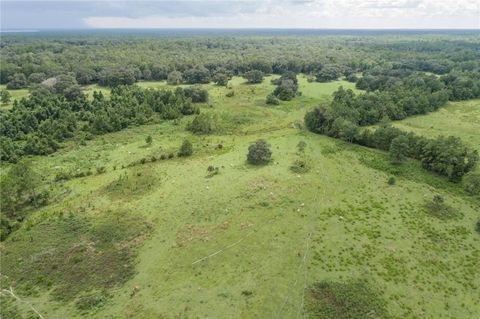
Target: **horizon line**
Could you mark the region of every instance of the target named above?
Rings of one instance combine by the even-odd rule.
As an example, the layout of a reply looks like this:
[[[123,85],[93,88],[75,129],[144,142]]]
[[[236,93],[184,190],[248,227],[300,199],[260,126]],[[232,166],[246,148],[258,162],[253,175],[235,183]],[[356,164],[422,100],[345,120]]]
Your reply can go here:
[[[480,27],[476,28],[444,28],[440,27],[436,28],[398,28],[394,27],[374,28],[320,28],[314,27],[310,28],[306,27],[237,27],[124,27],[126,28],[118,27],[109,28],[107,27],[98,27],[96,28],[86,27],[80,28],[8,28],[10,29],[0,28],[0,32],[30,31],[34,32],[51,30],[60,31],[81,30],[85,31],[90,30],[343,30],[351,31],[364,30],[429,30],[459,30],[480,31]]]

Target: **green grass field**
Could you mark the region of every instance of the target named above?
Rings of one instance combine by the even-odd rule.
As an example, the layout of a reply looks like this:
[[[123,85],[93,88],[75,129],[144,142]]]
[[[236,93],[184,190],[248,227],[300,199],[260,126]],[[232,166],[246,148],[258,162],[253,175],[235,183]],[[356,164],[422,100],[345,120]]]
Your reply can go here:
[[[394,126],[404,130],[412,131],[425,136],[434,137],[442,135],[448,136],[451,135],[459,137],[466,143],[480,151],[480,100],[468,100],[470,101],[453,102],[449,102],[446,106],[435,112],[426,115],[422,115],[408,118],[402,121],[394,122]]]
[[[480,237],[474,228],[479,216],[480,203],[464,194],[460,187],[426,171],[416,161],[408,161],[403,171],[391,166],[385,153],[307,132],[302,125],[304,112],[328,99],[339,86],[354,88],[349,82],[311,83],[299,77],[301,96],[277,106],[266,106],[265,98],[274,88],[269,77],[260,85],[247,85],[241,77],[231,80],[232,89],[209,84],[210,100],[201,111],[218,115],[219,129],[214,135],[194,136],[184,129],[191,118],[137,127],[97,137],[83,146],[72,140],[51,157],[34,157],[35,169],[51,179],[62,170],[79,171],[104,166],[107,172],[56,183],[54,203],[31,214],[23,227],[1,244],[3,286],[11,286],[46,318],[280,318],[311,317],[312,294],[310,288],[314,283],[325,280],[340,282],[360,281],[376,288],[390,318],[478,318],[480,314],[479,293]],[[433,125],[438,131],[447,131],[475,143],[475,129],[479,124],[478,111],[467,106],[473,102],[454,103],[440,112],[395,123],[422,132]],[[261,137],[271,144],[274,159],[265,167],[254,167],[246,163],[247,146]],[[442,219],[428,214],[424,205],[436,194],[441,194],[456,212],[450,219]],[[141,165],[129,165],[151,157],[176,151],[185,137],[191,139],[195,151],[193,157],[151,161]],[[29,305],[3,296],[5,310],[22,318],[31,313]],[[311,171],[301,174],[292,172],[290,167],[297,158],[308,159]],[[206,176],[209,165],[218,166],[220,174],[211,177]],[[468,116],[471,126],[453,118],[452,114]],[[164,82],[140,82],[141,86],[165,87]],[[305,154],[296,151],[299,141],[307,142]],[[148,134],[154,138],[151,147],[144,143]],[[396,174],[396,185],[390,186],[386,181]],[[434,117],[449,114],[443,122]],[[232,98],[224,95],[232,90],[236,93]]]
[[[450,136],[450,135],[459,137],[467,144],[480,152],[480,100],[468,100],[470,101],[450,102],[439,110],[430,114],[417,116],[393,123],[393,125],[403,130],[410,131],[429,137],[436,137],[441,135]],[[476,170],[480,172],[480,166]]]

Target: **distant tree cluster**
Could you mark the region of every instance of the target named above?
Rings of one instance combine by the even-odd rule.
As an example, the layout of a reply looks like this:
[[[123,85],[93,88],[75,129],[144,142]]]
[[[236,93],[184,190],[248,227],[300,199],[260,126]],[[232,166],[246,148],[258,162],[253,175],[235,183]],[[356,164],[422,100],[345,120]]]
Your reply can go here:
[[[191,86],[184,89],[185,95],[192,100],[193,103],[204,103],[208,101],[208,97],[209,97],[207,89],[203,89],[199,86]]]
[[[94,92],[92,101],[88,99],[82,94],[72,95],[72,88],[77,84],[62,78],[53,85],[53,89],[42,86],[33,91],[29,98],[14,102],[13,108],[0,113],[0,152],[1,160],[14,162],[25,155],[45,155],[56,151],[60,146],[61,142],[72,137],[77,134],[97,135],[121,130],[130,126],[143,124],[156,120],[171,120],[186,115],[199,114],[199,108],[192,103],[192,99],[203,101],[206,97],[203,91],[194,89],[189,91],[178,87],[175,91],[164,90],[142,89],[136,86],[117,86],[112,89],[110,98],[105,98],[101,92]]]
[[[370,92],[379,91],[387,92],[394,97],[403,95],[405,90],[413,90],[417,95],[423,92],[442,92],[442,95],[446,95],[447,99],[452,101],[465,100],[480,97],[480,72],[479,67],[472,65],[473,69],[469,70],[454,69],[447,74],[441,76],[431,75],[427,75],[424,73],[408,69],[388,68],[383,68],[377,67],[365,72],[363,77],[356,80],[356,88],[366,90]],[[411,103],[412,100],[404,100],[403,103]],[[413,105],[411,109],[417,109]]]

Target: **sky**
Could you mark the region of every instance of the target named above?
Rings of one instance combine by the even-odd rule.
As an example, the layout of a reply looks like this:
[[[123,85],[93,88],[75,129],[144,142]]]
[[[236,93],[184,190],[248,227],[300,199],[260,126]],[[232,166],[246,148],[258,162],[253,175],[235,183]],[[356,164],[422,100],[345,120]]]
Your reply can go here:
[[[17,29],[72,29],[95,28],[305,28],[328,29],[480,29],[480,0],[175,0],[144,1],[140,0],[121,1],[99,0],[65,0],[61,1],[47,0],[1,0],[1,27],[2,31]]]

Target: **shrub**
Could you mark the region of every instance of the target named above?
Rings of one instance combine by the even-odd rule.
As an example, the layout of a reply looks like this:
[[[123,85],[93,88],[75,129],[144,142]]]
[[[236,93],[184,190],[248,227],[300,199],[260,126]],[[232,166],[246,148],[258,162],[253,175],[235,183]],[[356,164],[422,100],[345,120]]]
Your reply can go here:
[[[266,104],[271,105],[279,105],[280,103],[278,99],[272,94],[269,94],[266,99]]]
[[[243,77],[247,79],[247,82],[251,84],[260,83],[263,81],[263,72],[262,72],[258,70],[250,70],[252,71],[245,72],[243,75]]]
[[[75,305],[79,310],[84,311],[90,311],[94,309],[99,308],[104,304],[107,298],[104,294],[92,294],[92,295],[81,297],[76,301]]]
[[[207,177],[213,177],[215,175],[219,174],[219,168],[211,165],[209,167],[208,165],[207,172]]]
[[[47,205],[49,201],[50,197],[50,192],[47,190],[45,189],[38,192],[35,197],[32,198],[32,203],[33,203],[35,207],[39,207]]]
[[[174,153],[172,152],[168,154],[168,159],[171,159],[175,157]]]
[[[313,285],[309,290],[307,297],[306,307],[310,318],[339,319],[372,318],[388,318],[385,301],[381,298],[379,292],[368,285],[360,281],[348,282],[344,283],[329,281],[321,281]]]
[[[242,290],[241,294],[244,296],[248,296],[247,297],[252,295],[254,293],[250,290]]]
[[[145,139],[145,141],[147,145],[151,145],[153,141],[153,139],[149,134]]]
[[[389,177],[388,182],[389,185],[394,185],[396,184],[396,180],[394,176],[390,176],[392,177]]]
[[[433,197],[432,201],[426,203],[425,207],[428,213],[433,216],[442,219],[449,219],[453,218],[457,216],[457,211],[452,207],[446,204],[444,199],[444,197],[438,194]]]
[[[211,133],[215,130],[216,124],[216,118],[213,117],[203,113],[198,115],[197,115],[187,127],[188,130],[195,134],[207,134]]]
[[[466,192],[472,195],[480,195],[480,174],[478,173],[471,172],[464,176],[463,181],[463,186]]]
[[[167,83],[171,85],[177,85],[181,83],[182,81],[182,73],[181,73],[178,71],[173,71],[169,73],[167,79]]]
[[[208,101],[208,91],[205,89],[203,89],[199,86],[192,86],[184,89],[185,95],[188,97],[190,97],[193,103],[204,103]]]
[[[290,168],[293,172],[298,173],[305,173],[309,171],[310,170],[310,166],[307,160],[303,159],[296,159],[293,163]]]
[[[167,156],[165,154],[161,154],[160,157],[161,160],[163,160],[167,159]]]
[[[444,204],[444,200],[443,196],[442,196],[438,194],[436,195],[434,195],[432,202],[435,205],[439,206]]]
[[[60,171],[55,175],[54,180],[55,181],[70,180],[72,177],[70,172],[64,171]]]
[[[178,154],[179,157],[187,157],[192,155],[193,153],[193,146],[191,142],[185,139],[180,147]]]
[[[270,161],[272,153],[270,149],[270,145],[264,140],[260,139],[253,144],[249,146],[248,151],[247,159],[249,163],[256,165],[266,164]]]
[[[300,141],[297,145],[297,147],[298,151],[302,153],[304,152],[307,145],[306,142],[302,141]]]
[[[232,90],[226,93],[226,97],[233,97],[235,94],[236,93]]]
[[[220,86],[225,86],[227,85],[230,78],[227,74],[218,72],[214,75],[213,80],[215,83],[216,84]]]

